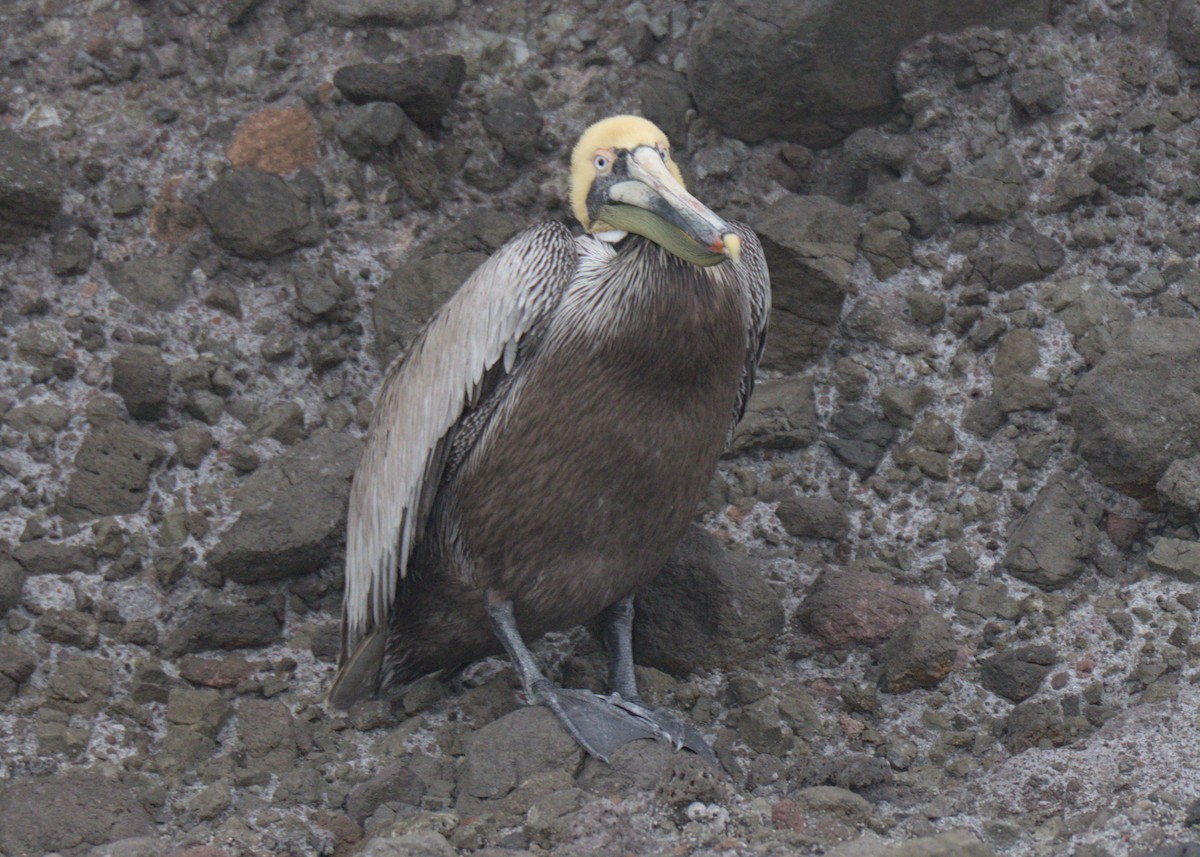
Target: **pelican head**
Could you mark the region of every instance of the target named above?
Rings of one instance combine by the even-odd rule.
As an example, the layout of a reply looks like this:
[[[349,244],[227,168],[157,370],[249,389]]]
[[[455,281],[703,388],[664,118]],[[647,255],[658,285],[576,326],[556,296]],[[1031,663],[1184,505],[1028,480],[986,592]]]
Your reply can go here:
[[[585,131],[573,151],[571,163],[571,201],[574,214],[587,231],[611,241],[629,232],[644,236],[680,258],[701,266],[711,266],[730,258],[737,261],[741,242],[730,224],[713,213],[687,191],[677,165],[671,160],[668,138],[655,124],[637,116],[621,115],[598,121]]]

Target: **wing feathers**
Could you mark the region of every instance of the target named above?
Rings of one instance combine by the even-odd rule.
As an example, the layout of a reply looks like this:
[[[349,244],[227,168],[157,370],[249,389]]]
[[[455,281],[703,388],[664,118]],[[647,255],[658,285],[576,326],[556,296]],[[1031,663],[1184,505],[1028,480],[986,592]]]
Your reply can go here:
[[[349,513],[342,634],[342,665],[370,631],[386,628],[399,580],[406,575],[409,558],[424,528],[448,452],[447,436],[477,399],[488,372],[499,363],[507,374],[514,368],[522,339],[545,322],[575,270],[575,243],[565,225],[546,222],[519,233],[476,270],[435,315],[406,352],[390,365],[373,415],[364,452],[352,488]]]

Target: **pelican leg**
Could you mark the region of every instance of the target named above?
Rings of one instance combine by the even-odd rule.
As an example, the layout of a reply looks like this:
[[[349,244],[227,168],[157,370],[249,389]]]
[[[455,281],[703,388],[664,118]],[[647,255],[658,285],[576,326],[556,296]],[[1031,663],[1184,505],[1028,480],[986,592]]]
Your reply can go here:
[[[643,738],[664,738],[663,731],[655,719],[644,714],[641,706],[628,706],[618,699],[611,701],[584,690],[558,688],[542,674],[518,630],[511,600],[493,601],[489,598],[487,609],[495,632],[507,651],[529,701],[544,705],[552,711],[566,730],[590,755],[607,763],[611,754],[626,743]]]
[[[642,700],[637,690],[632,653],[633,596],[627,597],[609,606],[601,615],[603,639],[609,655],[609,671],[610,687],[621,699],[622,707],[654,721],[660,728],[663,737],[671,742],[676,749],[687,748],[698,755],[714,768],[719,768],[718,760],[707,742],[697,730],[671,711],[651,708]]]

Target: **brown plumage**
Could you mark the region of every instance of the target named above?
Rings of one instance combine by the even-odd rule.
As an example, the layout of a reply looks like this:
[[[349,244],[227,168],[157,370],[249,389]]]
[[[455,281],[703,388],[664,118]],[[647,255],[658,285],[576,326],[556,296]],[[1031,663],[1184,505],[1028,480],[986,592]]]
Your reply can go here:
[[[525,639],[579,625],[635,592],[655,575],[682,536],[750,392],[764,337],[769,287],[760,245],[751,229],[717,219],[671,180],[655,149],[643,145],[616,166],[609,159],[627,157],[625,149],[604,149],[605,179],[587,190],[588,206],[604,213],[585,224],[599,234],[573,238],[562,224],[543,223],[520,233],[494,255],[435,316],[407,353],[389,368],[352,495],[342,656],[330,700],[340,707],[374,694],[391,695],[426,673],[456,670],[483,656],[503,651],[491,605],[508,604]],[[629,176],[647,175],[639,164],[650,169],[649,187],[662,175],[676,207],[689,207],[677,228],[628,216],[626,198],[642,204],[643,187]],[[625,222],[656,239],[611,230]]]

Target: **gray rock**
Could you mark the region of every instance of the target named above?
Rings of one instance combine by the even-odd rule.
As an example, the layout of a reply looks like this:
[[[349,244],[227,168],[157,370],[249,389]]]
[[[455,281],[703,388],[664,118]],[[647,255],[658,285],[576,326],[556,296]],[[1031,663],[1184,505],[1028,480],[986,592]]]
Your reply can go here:
[[[831,422],[832,435],[824,437],[825,443],[842,462],[859,474],[860,478],[865,478],[873,473],[885,454],[895,435],[896,429],[892,424],[860,405],[850,405],[833,415]]]
[[[1036,338],[1029,330],[1017,329],[1005,335],[1000,342],[993,365],[993,401],[1000,411],[1007,413],[1028,409],[1039,410],[1048,410],[1054,407],[1054,398],[1050,382],[1046,379],[1035,377],[1028,373],[1041,362]]]
[[[306,431],[304,413],[299,403],[292,401],[285,401],[271,404],[263,414],[248,427],[249,433],[254,437],[269,437],[285,445],[293,445],[304,439]]]
[[[0,704],[4,704],[14,697],[18,688],[30,678],[38,665],[39,659],[34,653],[18,645],[13,640],[0,636]]]
[[[57,222],[52,226],[51,253],[51,269],[56,276],[67,277],[85,273],[90,267],[94,257],[94,242],[86,230],[73,223],[63,224],[60,229]]]
[[[163,853],[171,851],[169,843],[157,836],[140,836],[126,838],[113,842],[98,846],[88,853],[88,857],[160,857]]]
[[[991,223],[1001,221],[1020,209],[1026,200],[1027,192],[1022,168],[1016,156],[1008,150],[999,150],[986,156],[965,173],[952,175],[946,185],[945,205],[950,215],[955,221],[970,223]]]
[[[566,733],[549,710],[541,706],[527,706],[519,709],[477,730],[467,739],[460,805],[466,797],[480,800],[498,800],[510,794],[532,776],[543,772],[560,770],[573,778],[582,763],[583,751],[571,736]]]
[[[92,546],[84,544],[68,544],[53,542],[43,539],[37,539],[22,543],[13,552],[13,557],[30,575],[51,574],[66,574],[77,571],[87,573],[94,572],[96,568],[95,552]]]
[[[279,641],[282,633],[282,622],[276,610],[269,605],[257,604],[200,604],[186,610],[184,619],[163,644],[163,654],[170,657],[205,651],[264,647]]]
[[[685,76],[657,64],[647,64],[639,84],[641,114],[660,128],[677,148],[683,148],[687,139],[687,114],[693,107]]]
[[[36,632],[47,640],[81,649],[95,648],[99,641],[99,625],[95,618],[77,610],[50,608],[40,616],[35,626]]]
[[[1118,298],[1100,284],[1090,284],[1083,278],[1077,277],[1066,280],[1051,288],[1042,300],[1064,324],[1072,335],[1075,349],[1081,355],[1096,358],[1108,352],[1132,320],[1132,311]]]
[[[118,422],[110,422],[90,428],[76,454],[67,492],[67,502],[78,509],[88,510],[98,515],[129,514],[140,510],[147,496],[150,473],[166,455],[166,449],[144,430]]]
[[[393,26],[408,29],[447,20],[455,14],[457,7],[455,0],[315,0],[311,5],[312,12],[317,19],[330,24],[346,27],[365,25]]]
[[[371,779],[359,784],[352,789],[347,799],[346,810],[348,815],[361,824],[385,803],[399,803],[418,807],[425,792],[425,786],[420,777],[408,768],[397,762],[392,762],[383,767]]]
[[[926,33],[956,31],[975,24],[1021,29],[1049,20],[1049,3],[1039,0],[994,4],[976,0],[954,3],[926,0],[888,8],[886,16],[869,0],[844,3],[827,2],[793,3],[782,0],[722,0],[711,7],[705,20],[693,31],[688,62],[689,81],[701,113],[711,118],[724,133],[753,143],[774,136],[814,146],[829,146],[859,127],[880,124],[892,114],[898,100],[893,77],[894,62],[901,50]]]
[[[298,248],[319,243],[324,238],[323,201],[319,187],[313,187],[315,179],[295,179],[289,182],[275,175],[249,166],[229,171],[199,194],[199,210],[212,231],[214,240],[226,252],[248,259],[267,259]]]
[[[1190,583],[1200,583],[1200,541],[1194,541],[1162,537],[1156,538],[1151,552],[1147,559],[1147,564],[1153,570],[1167,574]]]
[[[826,857],[996,857],[995,852],[976,838],[972,833],[966,830],[955,830],[930,836],[917,837],[897,844],[869,832],[859,838],[824,851]]]
[[[358,106],[352,107],[343,119],[336,124],[335,133],[347,153],[361,160],[367,160],[378,152],[391,146],[399,136],[407,117],[398,105],[388,102],[373,102]]]
[[[1159,497],[1168,510],[1175,511],[1186,516],[1200,517],[1200,455],[1174,460],[1157,484],[1156,489]]]
[[[20,602],[24,585],[25,573],[21,565],[12,558],[0,554],[0,618],[3,618],[6,613]]]
[[[781,500],[776,510],[776,514],[785,530],[792,536],[838,540],[844,538],[849,530],[849,520],[841,505],[832,499],[823,497],[792,497]]]
[[[894,584],[880,575],[852,568],[824,570],[806,593],[796,616],[800,627],[832,649],[843,649],[856,644],[871,646],[883,643],[901,624],[930,608],[921,593]]]
[[[870,341],[878,342],[893,350],[903,354],[917,354],[929,346],[929,336],[909,321],[904,312],[903,300],[899,295],[873,292],[858,299],[843,320],[843,328],[846,333]]]
[[[909,181],[891,181],[875,183],[866,195],[864,203],[868,210],[877,213],[892,211],[900,213],[909,224],[912,235],[918,238],[926,238],[932,236],[940,226],[942,217],[940,203],[936,195],[922,184]]]
[[[880,279],[886,279],[912,265],[911,247],[907,236],[911,230],[909,223],[902,214],[892,211],[871,217],[863,226],[860,245],[876,277]]]
[[[731,454],[740,454],[752,449],[795,449],[807,446],[815,440],[817,431],[817,418],[813,382],[811,376],[777,379],[766,379],[757,383],[747,406],[746,412],[736,429],[730,450]]]
[[[465,78],[465,62],[461,56],[449,54],[431,54],[399,63],[368,63],[342,67],[334,75],[334,84],[349,101],[358,104],[383,101],[398,104],[413,121],[426,131],[436,131],[440,126],[441,120],[456,96]]]
[[[344,534],[350,483],[361,454],[361,441],[345,435],[317,434],[258,469],[240,488],[234,500],[234,508],[241,513],[237,521],[222,532],[218,543],[208,556],[211,568],[240,583],[250,583],[313,572],[323,566]]]
[[[983,285],[994,291],[1009,291],[1023,284],[1042,279],[1061,267],[1065,259],[1063,249],[1052,237],[1039,233],[1027,222],[1012,231],[1009,238],[990,242],[969,254],[964,274],[967,285]]]
[[[381,835],[369,839],[357,853],[361,857],[455,857],[459,853],[454,847],[442,834],[429,831],[401,833],[396,836]],[[526,852],[510,851],[506,848],[504,852],[517,857]]]
[[[748,657],[763,650],[783,625],[783,612],[779,597],[751,562],[724,549],[714,537],[697,526],[692,526],[658,576],[638,593],[635,603],[634,651],[636,662],[678,674],[742,662]]]
[[[1010,85],[1013,104],[1028,118],[1035,119],[1055,112],[1064,103],[1066,92],[1064,80],[1058,72],[1047,68],[1020,69],[1012,75]]]
[[[1104,358],[1077,383],[1071,402],[1071,417],[1082,456],[1100,482],[1136,497],[1148,497],[1172,461],[1200,454],[1200,392],[1194,382],[1200,375],[1200,320],[1166,318],[1143,318],[1134,320]]]
[[[490,209],[484,209],[467,216],[462,222],[424,242],[412,251],[398,268],[378,290],[372,304],[372,314],[377,342],[386,362],[405,348],[436,309],[461,285],[465,279],[514,233],[512,219]]]
[[[529,161],[537,156],[536,146],[544,120],[541,110],[528,92],[523,89],[512,92],[494,94],[488,99],[482,119],[484,127],[500,144],[508,156],[519,162]]]
[[[1146,157],[1139,152],[1121,144],[1111,143],[1094,158],[1089,167],[1089,175],[1096,181],[1123,195],[1134,193],[1145,181],[1147,176]]]
[[[67,427],[71,417],[71,412],[61,405],[51,402],[13,407],[3,415],[3,422],[17,431],[28,433],[40,427],[56,433]]]
[[[161,350],[155,346],[141,345],[131,345],[122,349],[113,360],[112,390],[122,397],[131,416],[140,420],[157,420],[166,415],[170,385],[170,368],[162,356]]]
[[[36,141],[22,136],[6,128],[0,128],[0,255],[11,253],[19,246],[48,227],[59,212],[63,193],[63,187],[52,149]]]
[[[1046,484],[1011,533],[1002,566],[1013,575],[1046,590],[1054,590],[1078,579],[1099,543],[1099,511],[1088,503],[1077,483],[1065,476],[1058,476]]]
[[[958,654],[958,644],[950,625],[940,614],[927,609],[901,624],[878,651],[878,658],[883,668],[882,685],[890,693],[904,693],[916,688],[934,688],[950,673]]]
[[[1045,677],[1058,659],[1052,647],[1045,645],[1036,645],[1014,649],[992,657],[982,662],[980,672],[981,685],[988,690],[1013,702],[1021,702],[1036,693]]]
[[[846,293],[853,264],[857,256],[858,218],[854,211],[826,197],[789,195],[770,205],[757,220],[755,224],[772,277],[772,308],[771,329],[762,366],[790,372],[800,371],[820,355],[832,339]]]
[[[112,185],[110,189],[109,206],[114,216],[121,218],[132,216],[140,212],[144,208],[146,200],[144,190],[135,183],[118,182]]]
[[[392,162],[392,171],[398,182],[413,202],[423,208],[433,208],[444,201],[445,178],[439,170],[435,156],[433,144],[417,124],[406,117],[401,124],[400,133],[394,145],[397,155]]]
[[[140,257],[107,266],[107,274],[110,283],[115,290],[142,309],[166,312],[174,309],[187,297],[186,288],[193,267],[187,257],[181,255]]]
[[[1017,754],[1034,747],[1047,747],[1060,746],[1066,742],[1063,719],[1058,699],[1038,701],[1025,701],[1014,706],[1005,723],[1004,742],[1010,753]]]
[[[1168,29],[1168,44],[1173,50],[1190,63],[1200,63],[1200,3],[1195,0],[1175,0],[1171,7]]]
[[[879,400],[887,421],[896,427],[903,428],[910,427],[916,414],[933,400],[933,391],[923,384],[909,386],[888,385],[881,390]]]
[[[1088,164],[1083,161],[1077,161],[1066,166],[1056,177],[1051,195],[1041,204],[1042,210],[1049,213],[1069,211],[1090,200],[1099,189],[1101,185],[1088,174]]]
[[[201,425],[189,422],[175,431],[172,436],[180,462],[192,469],[198,468],[207,454],[214,447],[214,439],[212,433]]]
[[[0,849],[11,855],[41,855],[53,852],[79,853],[86,847],[128,837],[152,835],[155,831],[153,822],[136,798],[134,792],[118,780],[93,770],[71,770],[49,776],[27,776],[13,779],[0,788]]]

